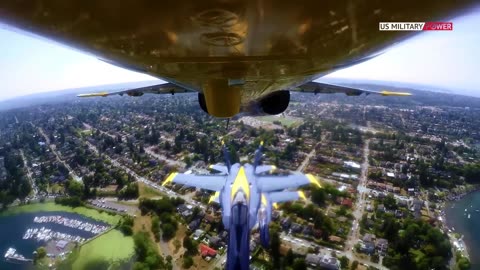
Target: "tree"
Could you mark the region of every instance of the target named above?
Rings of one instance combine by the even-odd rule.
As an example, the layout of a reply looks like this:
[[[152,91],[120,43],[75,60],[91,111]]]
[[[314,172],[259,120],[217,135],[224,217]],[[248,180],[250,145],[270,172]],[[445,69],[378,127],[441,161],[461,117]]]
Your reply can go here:
[[[34,257],[35,262],[44,258],[45,258],[46,254],[47,254],[46,251],[45,247],[41,247],[37,248],[35,255],[35,259]]]
[[[287,253],[285,257],[285,264],[288,266],[292,265],[294,261],[295,257],[293,252],[291,248],[290,248]]]
[[[280,244],[281,244],[279,236],[278,229],[274,229],[273,225],[272,227],[271,225],[270,232],[270,236],[271,234],[270,241],[270,254],[272,258],[273,262],[273,268],[276,269],[280,269],[280,256],[281,258],[280,251]]]
[[[302,258],[299,258],[295,259],[293,264],[292,266],[293,270],[306,270],[307,268],[307,266],[305,260]]]
[[[468,259],[468,258],[461,256],[457,261],[457,266],[459,270],[466,270],[470,269],[471,265],[469,260]]]
[[[183,246],[186,250],[186,254],[193,256],[197,254],[198,252],[198,246],[196,242],[191,239],[188,235],[185,235],[184,239],[183,240]]]
[[[167,241],[172,238],[175,234],[176,230],[172,224],[168,223],[164,223],[161,225],[162,235],[163,240]]]
[[[358,264],[358,261],[354,260],[356,261],[353,261],[353,262],[350,269],[352,270],[356,270],[358,266],[359,262]]]
[[[79,182],[72,179],[70,179],[66,184],[67,194],[73,197],[82,197],[84,188],[82,184],[82,183]]]
[[[185,269],[189,269],[192,265],[193,267],[193,261],[192,257],[188,256],[184,256],[182,266]]]
[[[349,259],[345,256],[343,256],[339,259],[340,263],[341,269],[348,269],[349,263]]]

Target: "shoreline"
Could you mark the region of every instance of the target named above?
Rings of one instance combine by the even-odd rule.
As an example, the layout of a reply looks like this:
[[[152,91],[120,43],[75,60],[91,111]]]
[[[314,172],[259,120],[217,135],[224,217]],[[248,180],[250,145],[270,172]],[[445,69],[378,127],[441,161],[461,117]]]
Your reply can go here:
[[[466,243],[463,239],[464,235],[457,232],[453,226],[450,228],[447,219],[447,210],[450,205],[456,202],[461,201],[465,197],[475,192],[480,191],[480,186],[476,185],[471,186],[466,186],[465,191],[459,194],[452,195],[448,195],[445,201],[441,203],[440,211],[440,215],[437,219],[441,224],[441,230],[446,233],[452,246],[452,251],[454,251],[452,255],[453,265],[455,262],[456,252],[461,252],[462,256],[466,258],[471,262],[471,257],[469,253],[469,249]]]
[[[116,214],[112,214],[104,211],[102,212],[96,209],[82,206],[73,208],[68,206],[60,205],[53,202],[46,202],[42,203],[35,203],[16,206],[10,207],[5,210],[0,212],[0,218],[6,216],[21,214],[25,213],[44,212],[53,212],[57,211],[62,212],[66,212],[78,214],[98,221],[104,222],[110,225],[115,226],[121,218],[121,216]]]

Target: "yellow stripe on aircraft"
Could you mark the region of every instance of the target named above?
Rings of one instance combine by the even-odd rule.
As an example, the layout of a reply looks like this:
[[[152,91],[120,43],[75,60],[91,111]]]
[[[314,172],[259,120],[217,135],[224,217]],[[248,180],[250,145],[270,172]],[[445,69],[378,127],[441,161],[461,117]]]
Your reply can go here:
[[[298,194],[300,198],[306,201],[307,199],[303,191],[298,191]]]
[[[218,191],[214,193],[210,198],[208,202],[209,204],[214,201],[219,197],[220,193],[219,191]]]
[[[261,196],[261,203],[266,206],[267,206],[267,200],[265,195],[263,193]]]
[[[306,174],[307,179],[313,184],[320,188],[322,187],[318,180],[317,181],[316,177],[311,174]]]
[[[104,97],[108,96],[109,93],[107,92],[99,92],[101,93],[97,93],[81,94],[77,95],[77,97],[95,97],[99,96]]]
[[[169,183],[173,181],[173,179],[179,174],[176,172],[173,173],[172,172],[162,184],[162,186],[164,186]]]
[[[382,91],[379,93],[383,96],[409,96],[413,95],[411,93],[403,92],[398,92],[386,91]]]
[[[233,200],[235,195],[240,189],[244,191],[245,192],[247,201],[248,201],[250,193],[250,190],[248,181],[246,176],[245,171],[243,166],[241,166],[234,181],[231,192],[231,199]]]

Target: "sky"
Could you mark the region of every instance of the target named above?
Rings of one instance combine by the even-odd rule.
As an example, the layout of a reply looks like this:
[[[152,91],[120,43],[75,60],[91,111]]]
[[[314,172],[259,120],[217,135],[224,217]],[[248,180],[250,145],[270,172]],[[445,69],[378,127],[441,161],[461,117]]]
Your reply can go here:
[[[478,50],[480,42],[480,9],[476,9],[471,13],[452,19],[454,31],[431,31],[425,32],[396,46],[380,56],[369,61],[328,75],[327,77],[336,78],[364,79],[406,82],[438,86],[444,88],[463,89],[454,91],[461,94],[480,93],[480,54]],[[149,80],[156,79],[150,76],[122,69],[100,61],[94,57],[49,41],[20,33],[12,31],[8,27],[0,25],[0,74],[1,89],[0,94],[0,100],[33,93],[106,84]]]

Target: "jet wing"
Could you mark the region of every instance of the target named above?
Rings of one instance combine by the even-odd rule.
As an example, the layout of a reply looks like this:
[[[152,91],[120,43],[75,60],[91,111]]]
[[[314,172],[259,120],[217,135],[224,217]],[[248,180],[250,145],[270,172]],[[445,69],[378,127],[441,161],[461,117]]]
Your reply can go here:
[[[225,166],[221,164],[213,164],[215,165],[210,165],[209,168],[216,171],[220,172],[224,174],[228,174],[228,168]]]
[[[283,192],[272,192],[267,194],[268,198],[271,203],[278,203],[297,200],[301,198],[306,199],[305,194],[301,191],[295,191],[285,192],[281,191]]]
[[[261,192],[266,192],[277,191],[309,184],[314,184],[320,187],[320,183],[318,181],[314,176],[310,174],[306,174],[296,173],[297,174],[292,174],[284,176],[261,176],[257,177],[257,186]]]
[[[266,173],[271,172],[275,170],[276,170],[276,166],[272,165],[259,165],[261,166],[257,166],[255,170],[255,173],[258,174]]]
[[[339,85],[316,82],[309,82],[298,87],[290,90],[293,91],[306,92],[310,92],[316,94],[322,94],[343,93],[349,96],[358,96],[362,94],[368,95],[373,94],[385,96],[411,96],[411,93],[401,92],[385,91],[387,90],[381,91],[375,91],[357,88],[355,88]]]
[[[155,94],[170,94],[190,92],[195,92],[184,88],[171,83],[165,83],[161,84],[143,87],[125,90],[114,92],[102,92],[94,93],[80,94],[76,97],[105,97],[113,95],[118,95],[122,96],[125,94],[129,96],[141,96],[146,93]]]
[[[223,188],[225,183],[226,177],[225,175],[204,175],[186,174],[176,173],[171,173],[163,183],[162,185],[164,186],[170,182],[178,184],[182,184],[187,186],[199,188],[208,190],[213,191],[219,191]]]

